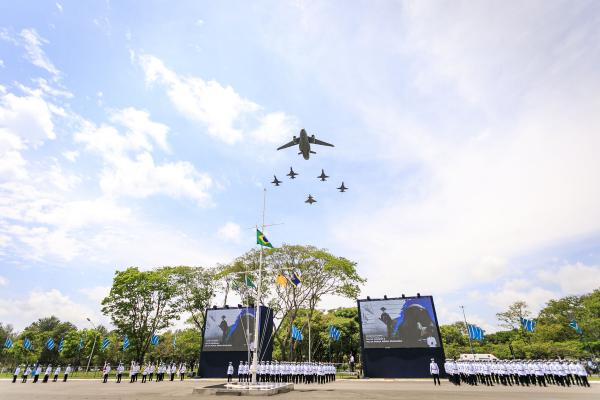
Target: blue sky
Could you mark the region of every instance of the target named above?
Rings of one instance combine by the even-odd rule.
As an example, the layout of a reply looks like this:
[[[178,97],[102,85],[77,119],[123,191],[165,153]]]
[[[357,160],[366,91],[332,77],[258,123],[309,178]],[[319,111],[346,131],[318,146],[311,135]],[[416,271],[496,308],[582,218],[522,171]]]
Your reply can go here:
[[[360,273],[368,279],[361,295],[433,294],[442,323],[461,319],[459,305],[464,304],[471,320],[490,330],[496,329],[495,313],[515,300],[526,300],[536,311],[550,298],[587,292],[600,286],[600,190],[599,123],[600,7],[597,2],[450,2],[205,2],[110,2],[28,1],[0,4],[0,320],[21,329],[37,318],[53,313],[83,326],[86,315],[104,323],[98,302],[106,294],[114,271],[132,265],[146,267],[181,264],[210,266],[229,261],[252,247],[255,239],[251,226],[259,222],[263,187],[267,187],[267,222],[284,223],[266,231],[273,243],[313,244],[357,261]],[[318,153],[305,162],[294,150],[274,151],[302,128],[337,147],[315,149]],[[320,305],[325,308],[354,303],[333,297]],[[291,165],[300,175],[296,182],[283,179]],[[278,189],[268,185],[274,173],[285,182]],[[315,180],[322,167],[332,179],[326,183]],[[342,180],[352,189],[343,195],[334,190]],[[309,192],[319,200],[313,207],[303,203]]]

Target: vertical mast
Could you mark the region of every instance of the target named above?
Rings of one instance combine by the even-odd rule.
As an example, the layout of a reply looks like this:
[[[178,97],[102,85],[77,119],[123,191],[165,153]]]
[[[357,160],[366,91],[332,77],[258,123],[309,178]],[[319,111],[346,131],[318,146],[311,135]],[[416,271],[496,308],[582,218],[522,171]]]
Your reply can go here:
[[[464,321],[465,323],[465,327],[469,341],[470,346],[473,359],[473,360],[475,359],[474,355],[474,351],[471,339],[466,318],[466,315],[464,310],[464,306],[460,305],[462,306],[460,306],[463,312]]]
[[[260,354],[259,343],[260,312],[260,303],[262,295],[262,273],[263,251],[263,246],[260,244],[259,265],[259,271],[258,284],[257,297],[255,303],[255,316],[254,339],[254,355],[252,363],[252,382],[256,384],[258,358]],[[266,187],[263,191],[263,199],[262,222],[261,231],[264,236],[265,220],[266,196]]]

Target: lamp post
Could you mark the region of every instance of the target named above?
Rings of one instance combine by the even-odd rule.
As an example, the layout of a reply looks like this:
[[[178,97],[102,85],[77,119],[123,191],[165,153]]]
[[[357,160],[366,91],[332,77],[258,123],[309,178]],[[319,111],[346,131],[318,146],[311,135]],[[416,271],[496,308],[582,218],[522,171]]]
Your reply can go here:
[[[89,369],[91,361],[92,356],[95,348],[96,338],[95,331],[94,333],[94,339],[92,349],[88,359],[87,367],[86,368],[86,372],[89,372]],[[94,331],[96,330],[96,328],[94,324],[91,321],[89,317],[86,317],[87,321],[91,324]]]

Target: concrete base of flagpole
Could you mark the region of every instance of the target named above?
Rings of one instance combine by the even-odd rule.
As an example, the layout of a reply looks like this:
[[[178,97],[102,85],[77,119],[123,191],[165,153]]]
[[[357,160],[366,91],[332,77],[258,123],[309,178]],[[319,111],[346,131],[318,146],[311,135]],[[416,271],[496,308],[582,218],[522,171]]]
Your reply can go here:
[[[193,389],[193,394],[208,395],[221,395],[244,396],[270,396],[289,392],[294,390],[294,384],[290,383],[269,383],[269,382],[254,384],[239,382],[231,382],[233,383],[228,383]]]

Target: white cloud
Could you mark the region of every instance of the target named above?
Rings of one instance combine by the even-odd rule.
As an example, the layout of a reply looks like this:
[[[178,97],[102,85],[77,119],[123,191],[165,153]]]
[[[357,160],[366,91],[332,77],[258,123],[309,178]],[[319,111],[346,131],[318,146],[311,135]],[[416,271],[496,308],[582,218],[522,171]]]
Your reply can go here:
[[[5,64],[3,60],[1,58],[0,61],[0,68],[4,68],[5,66]]]
[[[11,93],[5,93],[0,98],[0,128],[20,137],[24,143],[35,147],[40,145],[45,141],[57,138],[52,120],[53,109],[51,105],[41,98],[34,96],[16,96]]]
[[[66,151],[62,153],[63,157],[67,159],[67,160],[71,162],[75,162],[79,156],[79,151],[75,150],[71,151]]]
[[[298,121],[294,118],[282,112],[276,112],[267,114],[259,118],[259,126],[251,132],[251,135],[260,141],[270,143],[281,143],[282,141],[291,139],[293,135],[297,135],[297,133],[300,129]]]
[[[87,323],[86,318],[90,317],[98,323],[107,324],[108,320],[104,317],[100,315],[99,310],[93,309],[73,300],[58,289],[52,289],[46,291],[36,290],[30,291],[26,297],[22,298],[0,298],[0,318],[5,321],[9,321],[18,330],[22,329],[38,319],[53,315],[64,321],[70,321],[80,328],[86,327]]]
[[[241,237],[241,229],[239,225],[232,222],[228,222],[220,228],[217,233],[218,237],[225,240],[234,242],[239,244]]]
[[[169,129],[166,125],[159,123],[150,120],[150,114],[145,111],[136,109],[132,107],[129,107],[112,113],[110,117],[111,122],[124,126],[128,131],[127,136],[133,149],[137,149],[152,150],[152,145],[148,139],[155,143],[163,150],[168,151],[167,136]]]
[[[22,179],[27,176],[26,166],[27,162],[22,156],[20,152],[25,147],[20,138],[16,135],[0,128],[0,177],[7,179],[11,178]]]
[[[499,287],[490,292],[483,295],[486,302],[493,307],[494,310],[506,310],[512,304],[517,301],[525,301],[533,313],[537,313],[549,300],[557,298],[556,291],[537,286],[531,280],[523,279],[515,279],[506,281]]]
[[[85,288],[78,289],[79,292],[87,297],[91,300],[98,304],[101,304],[102,300],[109,295],[111,287],[109,286],[97,286],[93,287]]]
[[[587,293],[600,288],[600,266],[595,265],[591,266],[579,263],[560,266],[555,269],[547,269],[539,272],[538,276],[541,281],[559,287],[562,295],[578,295]]]
[[[152,195],[163,194],[175,198],[182,198],[187,197],[192,199],[202,206],[210,205],[210,196],[207,191],[212,185],[212,180],[209,175],[198,172],[191,163],[183,161],[173,162],[156,165],[151,154],[142,152],[133,159],[123,157],[113,162],[110,167],[104,170],[101,176],[100,185],[104,192],[113,196],[127,196],[137,198],[144,198]]]
[[[63,7],[60,3],[56,2],[55,4],[59,12],[62,13],[63,11]]]
[[[7,286],[9,282],[10,281],[6,278],[2,276],[0,276],[0,286]]]
[[[47,71],[55,77],[60,76],[60,71],[57,69],[46,55],[42,48],[43,43],[48,43],[47,40],[38,35],[37,31],[32,28],[28,29],[23,29],[20,34],[23,41],[23,44],[27,53],[27,59],[33,64]]]
[[[176,198],[191,198],[204,207],[211,203],[208,192],[213,183],[209,174],[198,172],[191,163],[184,161],[168,162],[156,164],[151,153],[155,145],[164,150],[169,150],[166,138],[169,128],[165,125],[151,121],[148,112],[129,108],[111,113],[110,120],[126,128],[126,134],[121,134],[114,126],[104,125],[98,127],[88,121],[75,136],[75,141],[86,144],[86,149],[100,154],[104,160],[104,167],[101,173],[100,186],[105,194],[115,197],[123,196],[141,198],[161,194]]]
[[[138,60],[144,71],[147,84],[158,83],[164,85],[171,101],[177,110],[185,117],[206,126],[208,134],[229,144],[235,143],[243,139],[243,133],[246,128],[256,132],[255,137],[262,140],[272,141],[275,135],[281,135],[273,130],[280,129],[284,133],[288,132],[295,121],[283,113],[264,114],[261,107],[250,100],[244,98],[230,86],[223,86],[219,82],[212,80],[207,81],[198,77],[189,77],[181,76],[166,67],[164,63],[156,57],[149,55],[141,55]]]

